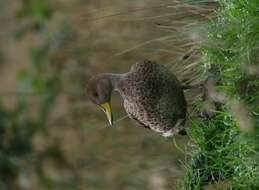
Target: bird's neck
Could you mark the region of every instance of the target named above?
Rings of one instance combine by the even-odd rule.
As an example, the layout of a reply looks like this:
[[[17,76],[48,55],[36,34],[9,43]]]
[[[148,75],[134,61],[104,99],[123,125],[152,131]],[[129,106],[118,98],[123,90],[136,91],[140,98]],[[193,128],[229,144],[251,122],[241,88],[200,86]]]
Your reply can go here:
[[[110,73],[105,73],[104,75],[109,78],[110,81],[112,85],[112,89],[114,90],[118,90],[118,84],[123,76],[124,76],[124,74]]]

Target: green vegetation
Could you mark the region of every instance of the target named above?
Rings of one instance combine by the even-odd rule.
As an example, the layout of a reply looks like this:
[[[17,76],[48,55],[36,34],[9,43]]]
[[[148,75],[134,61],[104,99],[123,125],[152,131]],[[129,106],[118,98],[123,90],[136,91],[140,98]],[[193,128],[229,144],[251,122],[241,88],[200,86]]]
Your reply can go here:
[[[240,1],[234,0],[219,0],[220,6],[215,14],[215,18],[211,23],[208,42],[202,48],[205,59],[204,64],[208,72],[212,74],[215,79],[215,88],[226,95],[224,103],[217,103],[215,112],[213,116],[207,120],[197,120],[193,121],[193,125],[189,131],[189,134],[195,143],[192,147],[192,151],[190,155],[190,160],[187,166],[187,173],[179,189],[200,189],[209,184],[215,184],[212,189],[216,189],[216,184],[224,183],[224,189],[245,189],[252,190],[259,189],[259,169],[256,158],[258,148],[259,104],[259,82],[258,75],[259,61],[258,57],[259,53],[259,27],[258,23],[259,17],[259,0]],[[244,106],[247,110],[247,114],[241,111]],[[238,111],[232,108],[238,103]],[[242,114],[244,116],[242,121]]]
[[[46,131],[44,128],[46,122],[50,111],[60,91],[61,86],[59,73],[60,71],[61,59],[56,59],[49,56],[53,43],[61,43],[67,35],[69,30],[61,27],[60,31],[63,35],[59,38],[59,42],[48,39],[43,46],[35,47],[30,50],[30,58],[31,64],[29,69],[21,69],[17,74],[17,78],[19,82],[19,87],[15,104],[12,108],[6,108],[1,101],[0,108],[0,134],[1,138],[0,145],[0,189],[16,189],[18,187],[15,181],[23,167],[21,161],[31,154],[35,151],[32,142],[35,133],[42,131]],[[37,24],[44,24],[49,17],[45,16],[46,9],[44,1],[24,1],[21,8],[17,13],[21,16],[26,16],[35,17]],[[35,99],[34,110],[35,114],[32,113],[31,99]],[[24,35],[30,31],[25,31]],[[59,148],[54,151],[59,152]],[[40,158],[37,162],[41,162]]]

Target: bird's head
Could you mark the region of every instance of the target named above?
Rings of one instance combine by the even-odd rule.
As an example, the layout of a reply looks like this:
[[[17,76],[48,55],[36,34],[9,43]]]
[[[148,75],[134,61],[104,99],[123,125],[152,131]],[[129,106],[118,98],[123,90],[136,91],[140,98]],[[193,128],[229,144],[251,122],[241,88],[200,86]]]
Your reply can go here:
[[[106,75],[104,74],[100,74],[91,78],[88,83],[87,88],[87,94],[89,98],[92,102],[100,107],[105,113],[109,122],[109,123],[111,127],[113,123],[113,119],[112,112],[110,103],[111,99],[111,96],[113,88],[111,79]]]

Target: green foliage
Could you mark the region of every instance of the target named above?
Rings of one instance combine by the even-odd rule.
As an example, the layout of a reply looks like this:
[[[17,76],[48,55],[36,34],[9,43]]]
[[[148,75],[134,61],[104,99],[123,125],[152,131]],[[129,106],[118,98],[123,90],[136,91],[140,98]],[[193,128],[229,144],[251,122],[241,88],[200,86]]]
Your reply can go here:
[[[259,105],[259,86],[258,73],[251,73],[251,68],[259,67],[258,61],[259,29],[258,21],[259,19],[259,0],[253,0],[246,1],[240,0],[221,0],[219,9],[216,13],[216,19],[212,22],[210,30],[208,43],[204,45],[203,52],[206,57],[205,65],[209,72],[213,73],[217,82],[217,89],[224,92],[227,96],[227,104],[217,106],[214,116],[208,120],[201,120],[193,121],[193,126],[190,130],[189,133],[195,144],[191,153],[186,175],[179,189],[200,189],[208,184],[224,181],[228,182],[226,189],[259,189],[259,168],[255,161],[254,153],[258,146],[258,141],[253,141],[258,135],[258,129],[259,119],[258,115]],[[230,110],[231,102],[232,98],[238,100],[245,105],[253,123],[255,135],[244,134],[239,126],[238,119]]]
[[[233,187],[243,186],[242,187],[255,189],[259,184],[257,177],[258,173],[256,165],[249,157],[251,155],[253,147],[244,139],[240,133],[240,130],[230,114],[218,111],[212,118],[206,121],[198,120],[195,121],[190,129],[189,133],[192,139],[196,144],[192,146],[193,150],[190,155],[191,159],[187,168],[187,173],[184,180],[182,188],[185,189],[199,189],[207,184],[215,183],[222,181],[232,180]],[[240,181],[240,178],[247,179]]]
[[[71,33],[70,29],[66,23],[62,23],[58,30],[51,35],[44,43],[29,50],[30,63],[30,67],[25,69],[20,70],[17,74],[17,78],[19,82],[19,87],[22,93],[18,95],[14,107],[10,109],[6,108],[3,104],[0,104],[0,183],[3,184],[9,188],[14,188],[14,183],[23,166],[20,163],[21,159],[34,152],[32,143],[32,139],[35,134],[40,131],[46,131],[44,127],[50,111],[54,104],[57,97],[61,91],[62,86],[61,79],[62,65],[63,61],[62,59],[58,59],[54,56],[59,47],[63,45],[63,41],[67,40]],[[34,17],[35,23],[42,27],[51,16],[48,1],[34,0],[24,0],[19,15],[23,19]],[[37,100],[34,104],[34,114],[31,113],[31,99],[27,97],[31,97]],[[38,168],[38,177],[43,181],[47,179],[42,172]],[[41,163],[40,158],[37,162]]]
[[[22,0],[21,3],[20,1],[21,5],[16,11],[16,18],[23,23],[18,29],[15,33],[15,37],[18,38],[22,38],[25,33],[30,32],[38,32],[42,30],[45,26],[47,22],[51,19],[53,12],[54,11],[49,0]]]
[[[21,8],[17,11],[17,17],[20,18],[28,17],[34,19],[34,21],[37,27],[41,27],[46,21],[50,19],[52,14],[52,10],[50,4],[51,3],[47,0],[22,0],[22,4]]]
[[[5,107],[1,103],[0,106],[0,162],[0,175],[1,183],[7,184],[12,182],[17,176],[20,166],[19,162],[17,158],[25,155],[32,150],[31,140],[31,136],[33,133],[35,126],[33,121],[24,116],[22,110],[19,110],[20,106],[17,106],[17,109],[11,111],[7,111]]]

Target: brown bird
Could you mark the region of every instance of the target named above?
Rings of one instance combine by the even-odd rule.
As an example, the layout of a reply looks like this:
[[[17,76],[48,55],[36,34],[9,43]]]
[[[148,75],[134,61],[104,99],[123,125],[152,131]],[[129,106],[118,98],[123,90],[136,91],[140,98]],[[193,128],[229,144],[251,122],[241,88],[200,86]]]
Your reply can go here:
[[[105,113],[111,126],[113,122],[112,112],[110,103],[111,101],[111,95],[113,90],[118,91],[122,97],[124,102],[124,107],[130,118],[134,119],[139,126],[151,129],[156,132],[160,133],[164,136],[170,136],[176,133],[183,132],[186,119],[187,106],[183,90],[184,88],[175,76],[163,65],[153,61],[148,61],[147,60],[138,62],[132,66],[129,72],[122,74],[105,73],[94,76],[90,79],[87,88],[87,92],[88,96],[93,103],[101,107]]]

